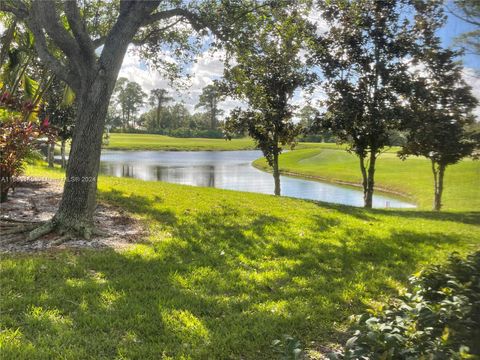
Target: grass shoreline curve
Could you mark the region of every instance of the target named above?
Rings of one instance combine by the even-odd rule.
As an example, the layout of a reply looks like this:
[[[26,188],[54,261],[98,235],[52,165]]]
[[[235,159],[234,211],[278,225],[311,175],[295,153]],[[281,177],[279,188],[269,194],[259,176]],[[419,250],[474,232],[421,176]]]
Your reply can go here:
[[[334,148],[333,144],[325,145],[313,146],[284,153],[279,157],[280,170],[282,174],[314,179],[352,186],[361,186],[361,175],[357,158],[340,147]],[[416,203],[419,209],[428,210],[432,208],[433,200],[433,176],[430,163],[427,159],[413,157],[403,161],[396,156],[395,148],[381,155],[377,163],[376,180],[376,190],[400,196]],[[443,200],[445,211],[480,211],[480,162],[467,159],[448,167],[445,176],[445,186]],[[270,171],[269,166],[264,158],[259,158],[253,162],[253,166],[264,171]]]

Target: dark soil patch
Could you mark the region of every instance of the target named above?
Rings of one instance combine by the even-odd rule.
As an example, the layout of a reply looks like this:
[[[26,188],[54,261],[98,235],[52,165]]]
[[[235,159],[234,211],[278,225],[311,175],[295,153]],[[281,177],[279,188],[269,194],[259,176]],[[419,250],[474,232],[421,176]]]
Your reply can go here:
[[[0,252],[32,252],[55,248],[59,249],[64,248],[124,248],[141,241],[145,237],[146,233],[140,222],[118,207],[103,203],[97,205],[95,216],[95,225],[100,231],[105,232],[107,236],[96,236],[89,240],[75,238],[60,244],[54,244],[61,236],[54,232],[32,242],[27,240],[27,232],[21,234],[9,235],[8,230],[16,226],[33,222],[47,221],[52,218],[56,211],[61,198],[63,187],[63,181],[29,178],[21,178],[18,184],[10,195],[7,202],[0,204]]]

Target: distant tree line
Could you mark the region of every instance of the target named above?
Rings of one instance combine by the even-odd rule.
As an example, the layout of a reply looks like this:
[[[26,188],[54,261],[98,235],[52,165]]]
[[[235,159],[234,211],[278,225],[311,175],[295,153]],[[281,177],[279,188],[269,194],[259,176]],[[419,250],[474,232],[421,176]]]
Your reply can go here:
[[[183,102],[176,102],[166,89],[153,89],[148,96],[137,82],[120,77],[117,81],[109,108],[107,119],[107,124],[111,126],[112,131],[129,132],[137,132],[167,135],[177,137],[197,137],[220,138],[224,136],[222,130],[223,121],[221,117],[225,112],[218,107],[223,97],[216,83],[205,86],[194,109],[200,109],[204,111],[191,113]],[[149,106],[151,108],[140,114],[141,109]]]

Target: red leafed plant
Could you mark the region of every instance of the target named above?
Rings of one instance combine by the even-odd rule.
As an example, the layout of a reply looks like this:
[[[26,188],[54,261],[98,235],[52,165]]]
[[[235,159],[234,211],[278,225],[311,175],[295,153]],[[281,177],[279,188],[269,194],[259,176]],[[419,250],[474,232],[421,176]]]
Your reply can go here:
[[[7,200],[9,190],[15,183],[17,177],[22,174],[26,157],[40,145],[39,138],[46,137],[48,142],[54,141],[54,131],[50,128],[48,119],[44,119],[41,123],[25,120],[27,114],[31,111],[31,107],[29,103],[23,103],[8,94],[2,94],[0,97],[0,108],[6,110],[0,118],[0,203]]]

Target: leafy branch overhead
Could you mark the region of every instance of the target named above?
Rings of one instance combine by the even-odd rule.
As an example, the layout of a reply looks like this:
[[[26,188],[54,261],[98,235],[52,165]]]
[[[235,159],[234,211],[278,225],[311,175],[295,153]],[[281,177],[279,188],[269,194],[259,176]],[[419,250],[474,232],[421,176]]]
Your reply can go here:
[[[208,1],[199,6],[183,5],[177,1],[121,1],[118,7],[115,2],[109,3],[90,1],[67,1],[63,3],[52,0],[34,1],[30,3],[22,1],[5,0],[0,3],[0,11],[13,13],[18,21],[24,22],[32,32],[35,38],[35,47],[39,56],[55,73],[58,77],[66,82],[77,91],[84,85],[81,80],[87,68],[95,66],[98,73],[103,72],[119,53],[130,43],[139,46],[139,51],[148,57],[152,63],[160,67],[165,64],[162,55],[169,46],[177,57],[187,58],[189,53],[194,52],[199,43],[191,35],[191,28],[200,35],[205,35],[209,29],[218,37],[226,37],[231,30],[226,19],[226,12],[239,9],[242,3],[223,5]],[[57,50],[61,51],[61,56],[57,56]]]

